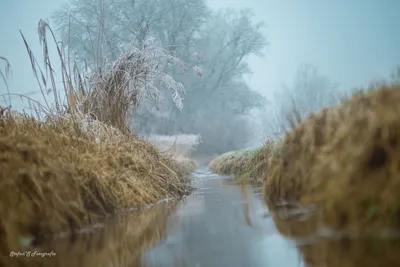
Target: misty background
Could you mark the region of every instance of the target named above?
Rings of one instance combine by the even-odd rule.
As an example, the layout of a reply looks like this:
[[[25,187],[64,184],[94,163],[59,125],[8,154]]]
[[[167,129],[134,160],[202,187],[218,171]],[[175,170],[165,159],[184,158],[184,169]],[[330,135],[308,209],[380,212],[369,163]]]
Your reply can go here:
[[[153,133],[168,135],[183,133],[201,134],[203,142],[199,149],[200,153],[218,154],[231,150],[257,146],[267,137],[275,138],[283,134],[287,122],[286,117],[294,102],[302,115],[326,105],[335,104],[341,94],[383,78],[387,78],[400,61],[400,19],[398,15],[400,2],[395,0],[378,1],[368,0],[340,1],[294,0],[249,0],[245,1],[229,0],[136,0],[104,1],[104,52],[111,63],[130,43],[139,43],[150,35],[156,38],[162,47],[172,52],[188,66],[200,65],[203,70],[201,77],[176,69],[169,70],[169,74],[186,88],[182,113],[175,107],[170,91],[165,90],[161,104],[157,109],[152,103],[143,103],[138,109],[132,123],[133,130],[142,136]],[[11,62],[12,74],[8,80],[10,93],[27,95],[42,102],[42,97],[31,69],[31,64],[19,31],[23,33],[36,57],[40,62],[42,50],[38,40],[37,27],[38,20],[48,18],[59,40],[68,44],[73,57],[81,66],[86,64],[95,70],[96,60],[90,48],[99,31],[100,11],[97,0],[76,0],[70,1],[48,0],[0,0],[0,54]],[[13,108],[21,109],[27,104],[14,95],[12,99]],[[0,82],[0,95],[7,92],[5,85]],[[65,7],[64,3],[70,3],[69,9]],[[55,55],[54,45],[51,54]]]

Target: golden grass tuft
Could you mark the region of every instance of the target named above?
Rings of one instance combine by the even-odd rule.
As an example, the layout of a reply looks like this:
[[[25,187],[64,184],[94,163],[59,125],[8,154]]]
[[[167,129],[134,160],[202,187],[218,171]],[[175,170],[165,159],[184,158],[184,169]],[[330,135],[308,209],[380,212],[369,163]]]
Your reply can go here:
[[[360,92],[339,106],[327,108],[303,121],[286,134],[282,148],[280,161],[269,169],[265,189],[266,201],[276,202],[282,199],[299,203],[305,205],[312,203],[317,204],[320,210],[317,216],[330,227],[360,232],[366,229],[400,228],[399,212],[400,208],[400,147],[400,85],[385,86],[369,92]]]
[[[89,127],[81,127],[77,131],[70,117],[49,117],[43,122],[27,116],[11,114],[0,118],[0,193],[2,197],[0,201],[0,234],[2,238],[0,245],[2,252],[8,253],[12,250],[19,250],[18,237],[31,236],[38,238],[48,233],[53,233],[68,229],[79,228],[96,220],[101,216],[106,216],[123,210],[169,197],[182,196],[186,190],[185,181],[175,161],[163,155],[151,144],[132,135],[122,134],[116,129],[99,123],[98,134],[94,135],[89,131]]]

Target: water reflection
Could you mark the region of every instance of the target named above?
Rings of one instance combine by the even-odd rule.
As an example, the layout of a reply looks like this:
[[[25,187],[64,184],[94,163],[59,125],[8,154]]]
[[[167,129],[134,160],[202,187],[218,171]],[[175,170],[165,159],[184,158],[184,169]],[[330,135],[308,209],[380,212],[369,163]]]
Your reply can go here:
[[[361,266],[365,267],[388,266],[400,266],[400,239],[394,235],[381,235],[378,233],[374,236],[355,236],[350,233],[343,233],[335,232],[319,224],[317,220],[317,216],[306,216],[296,208],[280,207],[271,212],[276,227],[281,234],[293,240],[302,256],[304,261],[307,266],[320,267],[352,267]]]
[[[146,267],[239,267],[247,266],[273,267],[277,266],[294,267],[299,266],[299,253],[291,241],[284,238],[276,232],[272,218],[265,216],[266,209],[254,190],[248,187],[240,188],[230,180],[210,178],[202,181],[200,188],[196,193],[188,197],[180,207],[178,212],[170,218],[167,235],[157,246],[145,252],[142,258],[142,264]]]
[[[260,198],[259,191],[246,187],[239,187],[220,178],[211,177],[207,180],[203,177],[197,191],[179,203],[161,203],[147,210],[115,218],[106,222],[104,227],[74,236],[48,240],[40,246],[42,252],[57,253],[51,257],[24,257],[12,258],[7,255],[1,258],[0,266],[53,266],[60,267],[81,266],[96,267],[100,266],[161,267],[241,267],[246,266],[259,267],[288,267],[311,266],[315,267],[400,266],[400,243],[399,238],[372,238],[352,238],[340,235],[320,226],[312,215],[316,207],[299,207],[285,203],[277,207],[270,207],[269,213]],[[32,251],[39,248],[31,248]]]
[[[144,250],[158,241],[165,232],[167,223],[168,216],[176,210],[177,203],[160,203],[160,204],[141,212],[114,218],[106,222],[104,227],[91,230],[74,236],[54,238],[44,241],[42,245],[26,249],[27,252],[31,251],[31,258],[27,254],[16,256],[4,255],[0,262],[0,266],[34,266],[77,267],[126,266],[137,267],[141,266],[141,255]],[[51,254],[46,254],[41,257],[39,253],[32,257],[34,251],[38,251]]]

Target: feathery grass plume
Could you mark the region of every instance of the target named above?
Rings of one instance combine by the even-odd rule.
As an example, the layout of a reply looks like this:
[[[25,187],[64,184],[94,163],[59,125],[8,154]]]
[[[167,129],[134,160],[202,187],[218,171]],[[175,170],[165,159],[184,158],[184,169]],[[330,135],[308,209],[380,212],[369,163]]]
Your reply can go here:
[[[105,123],[116,127],[125,132],[129,132],[128,120],[132,119],[136,107],[143,101],[153,101],[157,106],[162,98],[162,89],[172,90],[172,97],[177,108],[182,111],[183,107],[183,95],[185,91],[183,85],[175,80],[165,72],[166,68],[177,67],[185,69],[184,63],[166,50],[160,47],[155,38],[148,35],[138,47],[131,45],[127,51],[123,53],[111,64],[106,64],[107,61],[100,52],[99,64],[95,70],[91,70],[86,66],[81,71],[76,62],[70,62],[69,54],[64,51],[69,48],[58,42],[50,26],[46,20],[40,20],[38,24],[38,31],[40,43],[43,49],[43,56],[44,71],[40,66],[30,47],[24,35],[20,32],[30,59],[33,73],[36,79],[45,102],[45,108],[41,107],[46,113],[59,114],[69,114],[73,117],[78,113],[82,116],[89,116]],[[60,91],[56,86],[55,69],[50,56],[48,33],[55,46],[60,66],[64,94],[66,103],[62,103]],[[52,91],[55,104],[55,109],[51,107],[46,97]],[[197,71],[197,76],[201,76]]]
[[[171,89],[173,92],[172,96],[177,108],[183,110],[183,99],[181,94],[185,93],[183,85],[173,80],[173,78],[164,72],[162,65],[173,64],[178,65],[180,61],[171,55],[165,50],[157,46],[154,38],[148,37],[139,48],[132,46],[130,50],[119,57],[112,65],[97,73],[93,78],[92,86],[85,101],[83,102],[84,110],[93,113],[98,119],[121,129],[125,126],[127,117],[130,110],[134,111],[141,101],[147,100],[154,101],[157,105],[162,97],[160,87]]]
[[[166,155],[161,154],[155,146],[131,133],[127,124],[127,110],[136,107],[144,97],[157,101],[161,87],[172,89],[177,108],[182,108],[180,94],[183,90],[183,86],[164,73],[161,64],[181,64],[177,59],[155,45],[154,39],[148,38],[139,48],[133,47],[119,58],[110,66],[102,66],[87,80],[85,73],[79,71],[75,63],[72,69],[63,45],[58,43],[47,21],[39,20],[38,32],[43,51],[44,70],[39,64],[22,32],[20,32],[30,59],[33,73],[37,81],[45,101],[43,105],[25,96],[30,102],[35,103],[30,107],[36,112],[37,118],[12,111],[0,116],[0,192],[2,196],[0,203],[0,233],[3,238],[0,242],[0,250],[5,253],[20,249],[19,238],[27,236],[38,242],[44,236],[67,230],[74,231],[110,215],[125,211],[166,198],[179,197],[187,193],[188,183],[177,162]],[[49,47],[48,33],[55,44],[60,63],[64,101],[60,90],[56,86],[56,74]],[[45,99],[48,93],[52,93],[55,106]]]

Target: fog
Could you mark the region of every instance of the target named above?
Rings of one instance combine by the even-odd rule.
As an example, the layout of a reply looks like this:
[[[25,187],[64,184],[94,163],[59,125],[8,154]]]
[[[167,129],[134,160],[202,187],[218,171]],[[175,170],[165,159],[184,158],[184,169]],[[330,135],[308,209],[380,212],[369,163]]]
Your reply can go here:
[[[200,81],[172,72],[171,76],[186,87],[189,91],[183,102],[184,107],[181,115],[173,109],[168,92],[165,97],[169,102],[162,106],[160,112],[154,112],[145,107],[137,112],[142,120],[134,120],[133,127],[135,131],[145,134],[201,133],[204,142],[209,144],[203,150],[208,151],[217,144],[221,145],[212,152],[219,153],[229,150],[258,145],[262,138],[283,134],[279,126],[284,124],[285,113],[290,109],[293,94],[299,108],[304,110],[303,116],[310,110],[317,110],[325,105],[334,104],[338,94],[356,87],[365,86],[376,80],[389,77],[391,72],[400,62],[400,18],[398,14],[400,7],[400,2],[395,0],[380,1],[366,0],[345,1],[289,0],[274,1],[268,0],[210,0],[205,3],[215,11],[228,7],[234,9],[249,8],[253,10],[254,16],[250,18],[254,24],[261,21],[267,25],[260,30],[268,44],[257,51],[263,53],[263,57],[252,55],[251,50],[240,63],[247,62],[252,74],[243,71],[229,78],[223,86],[215,82],[217,77],[204,75],[210,87],[215,88],[217,96],[213,93],[213,102],[208,99],[209,107],[196,107],[195,100],[202,98]],[[24,94],[41,101],[41,95],[31,69],[31,64],[19,31],[22,31],[37,58],[41,60],[41,48],[38,41],[37,24],[40,18],[49,18],[66,1],[50,0],[16,0],[12,1],[0,0],[0,55],[8,59],[11,65],[12,75],[7,79],[11,93]],[[227,85],[240,88],[233,92],[239,96],[246,86],[239,81],[243,78],[251,92],[255,91],[266,98],[264,102],[256,103],[253,109],[248,110],[250,103],[238,104],[234,111],[229,105],[237,100],[224,97],[230,92]],[[197,47],[208,46],[198,51],[203,58],[207,58],[203,72],[208,73],[213,66],[213,55],[218,55],[213,48],[219,45],[218,36],[208,39],[202,28],[203,39]],[[13,97],[13,108],[19,109],[24,106],[18,98]],[[216,107],[225,102],[228,108],[210,111],[211,107]],[[7,91],[4,83],[0,81],[0,93],[4,95]],[[246,96],[247,101],[260,100],[257,95]],[[228,52],[217,63],[227,61],[231,56]],[[221,17],[221,24],[217,21],[212,25],[224,27]],[[215,27],[210,26],[208,30],[212,36]],[[54,30],[58,26],[51,20],[50,24]],[[313,88],[301,91],[305,84]],[[304,73],[308,73],[309,80],[304,81]],[[105,5],[114,1],[103,0]],[[78,53],[82,47],[74,46]],[[165,5],[176,1],[164,1]],[[203,89],[209,93],[215,89]],[[205,2],[191,0],[191,3]],[[306,97],[313,94],[312,100]],[[234,29],[227,26],[234,34]],[[143,6],[142,12],[147,12]],[[159,33],[164,30],[154,30]],[[185,51],[180,56],[185,57]]]

